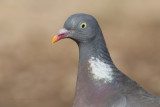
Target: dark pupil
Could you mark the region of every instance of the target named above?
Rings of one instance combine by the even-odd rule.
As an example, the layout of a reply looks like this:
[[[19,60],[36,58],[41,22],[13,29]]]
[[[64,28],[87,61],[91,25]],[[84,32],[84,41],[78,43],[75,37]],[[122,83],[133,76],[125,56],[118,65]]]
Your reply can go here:
[[[85,26],[85,24],[83,24],[82,27],[83,29]]]

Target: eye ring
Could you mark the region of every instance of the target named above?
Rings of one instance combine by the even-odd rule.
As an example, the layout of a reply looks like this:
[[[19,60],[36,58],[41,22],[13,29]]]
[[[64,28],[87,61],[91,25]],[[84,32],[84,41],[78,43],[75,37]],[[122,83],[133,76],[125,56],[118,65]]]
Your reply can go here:
[[[87,26],[87,24],[85,22],[81,24],[80,27],[81,29],[85,29]]]

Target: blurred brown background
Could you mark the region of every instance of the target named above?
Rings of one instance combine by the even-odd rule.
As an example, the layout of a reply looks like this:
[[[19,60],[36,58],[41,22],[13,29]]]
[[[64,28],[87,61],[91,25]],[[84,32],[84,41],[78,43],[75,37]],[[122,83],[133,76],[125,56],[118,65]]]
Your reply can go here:
[[[119,69],[143,86],[146,89],[159,96],[160,96],[160,0],[96,0],[93,3],[93,0],[82,0],[78,1],[70,0],[38,0],[40,1],[32,0],[0,0],[0,107],[71,107],[73,99],[76,79],[78,60],[78,47],[73,41],[68,39],[62,40],[55,44],[51,44],[50,40],[53,34],[56,34],[59,29],[62,28],[65,21],[71,14],[78,13],[86,13],[91,14],[97,18],[104,34],[109,50],[113,60]]]

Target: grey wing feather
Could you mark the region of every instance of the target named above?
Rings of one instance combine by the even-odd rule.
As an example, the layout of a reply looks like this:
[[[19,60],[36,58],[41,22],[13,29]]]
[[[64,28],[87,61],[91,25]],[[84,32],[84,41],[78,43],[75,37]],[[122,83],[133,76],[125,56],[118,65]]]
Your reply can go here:
[[[122,96],[121,98],[114,103],[111,107],[127,107],[127,101],[125,96]]]
[[[151,94],[151,96],[149,93],[144,95],[143,94],[139,95],[140,94],[136,94],[132,95],[134,94],[128,95],[130,94],[126,95],[119,95],[112,97],[108,102],[107,100],[107,104],[106,107],[160,107],[160,99],[157,97]]]
[[[114,97],[107,101],[107,103],[106,107],[127,107],[127,100],[125,96],[118,96],[118,95]]]

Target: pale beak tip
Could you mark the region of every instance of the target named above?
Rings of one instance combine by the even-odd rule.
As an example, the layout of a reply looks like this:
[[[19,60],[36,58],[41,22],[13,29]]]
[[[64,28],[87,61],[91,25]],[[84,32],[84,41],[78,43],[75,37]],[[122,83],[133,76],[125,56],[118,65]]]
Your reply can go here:
[[[58,41],[58,36],[56,35],[54,35],[51,40],[51,43],[54,43]]]

